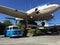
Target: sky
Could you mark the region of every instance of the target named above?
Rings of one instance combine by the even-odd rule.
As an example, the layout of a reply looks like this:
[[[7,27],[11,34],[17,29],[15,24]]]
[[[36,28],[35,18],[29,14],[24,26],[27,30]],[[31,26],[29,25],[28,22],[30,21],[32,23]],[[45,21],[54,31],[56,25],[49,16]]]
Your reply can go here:
[[[44,4],[49,3],[53,3],[60,4],[60,0],[0,0],[0,5],[6,6],[12,8],[19,10],[21,10],[25,12],[30,9],[38,6]],[[60,8],[59,10],[54,13],[53,12],[54,18],[52,20],[47,22],[47,23],[51,25],[54,24],[60,24]],[[4,18],[8,17],[12,17],[5,14],[1,14],[0,12],[0,22],[5,22],[3,21],[7,19]],[[11,22],[14,22],[12,19]]]

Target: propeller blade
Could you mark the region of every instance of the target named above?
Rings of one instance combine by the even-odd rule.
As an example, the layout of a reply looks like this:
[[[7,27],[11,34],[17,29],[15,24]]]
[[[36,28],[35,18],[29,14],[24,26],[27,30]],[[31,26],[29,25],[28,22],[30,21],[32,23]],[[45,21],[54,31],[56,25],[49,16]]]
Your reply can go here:
[[[35,8],[35,11],[39,10],[37,9],[39,8]]]

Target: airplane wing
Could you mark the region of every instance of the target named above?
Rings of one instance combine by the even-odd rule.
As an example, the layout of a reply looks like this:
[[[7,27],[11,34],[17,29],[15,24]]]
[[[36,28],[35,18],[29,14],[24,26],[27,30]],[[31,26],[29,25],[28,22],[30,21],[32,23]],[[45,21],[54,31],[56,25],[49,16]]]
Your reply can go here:
[[[14,9],[3,6],[0,6],[0,13],[6,14],[12,16],[25,19],[27,15],[28,14],[19,10]]]

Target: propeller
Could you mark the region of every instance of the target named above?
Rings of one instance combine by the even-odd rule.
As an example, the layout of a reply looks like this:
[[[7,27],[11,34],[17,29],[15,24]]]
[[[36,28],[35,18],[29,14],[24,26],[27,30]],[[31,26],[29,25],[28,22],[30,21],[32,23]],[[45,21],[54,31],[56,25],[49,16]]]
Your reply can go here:
[[[55,17],[57,16],[52,14],[52,18],[49,23],[48,21],[48,24],[54,24],[53,21],[56,21]]]
[[[35,13],[38,14],[39,14],[39,12],[38,8],[35,8]]]
[[[39,8],[35,8],[35,11],[39,10],[37,9]]]
[[[57,16],[52,14],[52,18],[51,21],[55,21],[55,17]]]

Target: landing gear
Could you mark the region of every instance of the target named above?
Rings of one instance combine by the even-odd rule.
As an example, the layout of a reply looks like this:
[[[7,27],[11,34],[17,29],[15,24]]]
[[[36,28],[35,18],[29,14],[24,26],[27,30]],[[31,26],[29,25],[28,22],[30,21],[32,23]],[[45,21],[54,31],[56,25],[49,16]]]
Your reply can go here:
[[[25,21],[25,26],[23,36],[26,37],[28,32],[28,30],[26,29],[28,26],[28,20]]]
[[[45,25],[44,27],[45,23],[46,22],[42,21],[39,23],[41,24],[36,27],[40,30],[41,30],[42,34],[41,32],[42,35],[46,34]]]
[[[41,25],[43,28],[45,24],[44,20],[42,23],[41,21]]]
[[[24,20],[20,22],[25,25],[23,36],[27,36],[28,30],[33,29],[31,28],[35,28],[31,25],[38,25],[33,21],[28,20]]]

